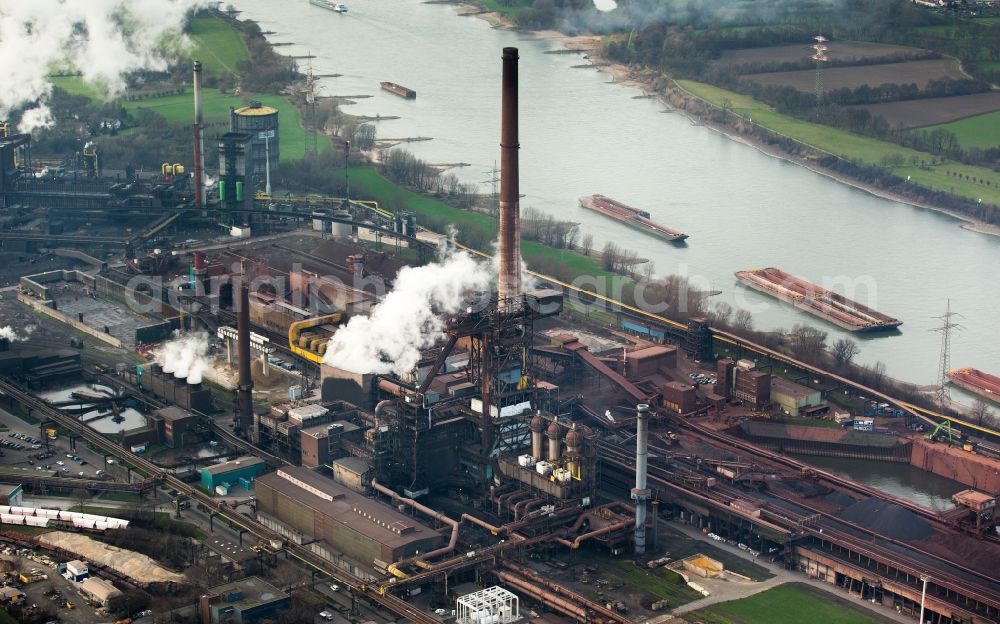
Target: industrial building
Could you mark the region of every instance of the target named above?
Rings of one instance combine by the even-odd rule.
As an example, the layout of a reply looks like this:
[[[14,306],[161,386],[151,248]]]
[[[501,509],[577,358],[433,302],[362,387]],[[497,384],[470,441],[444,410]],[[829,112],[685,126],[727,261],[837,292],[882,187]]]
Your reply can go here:
[[[211,588],[199,599],[198,608],[201,624],[255,624],[274,619],[291,605],[290,595],[260,578],[255,576]]]
[[[90,576],[89,569],[86,563],[80,560],[68,561],[65,565],[66,571],[66,577],[73,582],[80,582],[82,581]]]
[[[109,602],[119,596],[123,595],[123,592],[115,587],[112,583],[103,579],[95,577],[88,577],[77,586],[78,591],[86,598],[102,606],[108,606]]]
[[[770,403],[771,385],[771,375],[763,371],[755,370],[755,364],[748,360],[741,360],[737,362],[727,358],[718,360],[717,365],[717,378],[716,393],[729,400],[744,404],[756,411],[764,409]]]
[[[153,411],[149,415],[149,420],[157,430],[157,436],[168,448],[177,448],[192,444],[203,437],[204,427],[200,426],[198,417],[186,410],[176,406],[170,406]]]
[[[473,593],[460,596],[457,601],[456,620],[457,624],[483,624],[487,622],[494,624],[507,624],[520,619],[519,600],[515,594],[499,586],[493,586]]]
[[[22,506],[23,496],[23,484],[16,484],[0,483],[0,505],[13,506]]]
[[[273,405],[267,413],[255,413],[253,417],[252,439],[254,443],[266,447],[296,463],[311,467],[326,465],[333,459],[357,450],[362,443],[360,425],[366,424],[371,415],[344,401],[319,402],[314,400],[297,400]]]
[[[227,487],[227,485],[239,485],[249,490],[253,488],[253,484],[256,477],[267,469],[267,465],[264,460],[254,457],[242,457],[237,459],[201,468],[200,473],[202,486],[210,492],[216,492],[218,487]]]
[[[672,381],[665,383],[662,387],[662,404],[664,408],[674,413],[681,414],[688,413],[696,409],[697,394],[694,386],[678,382]]]
[[[823,415],[829,410],[829,406],[822,398],[821,392],[789,381],[774,375],[771,380],[770,400],[775,406],[790,416],[805,416],[814,417]]]
[[[126,371],[126,378],[133,383],[147,389],[155,395],[183,409],[208,413],[214,410],[213,398],[211,390],[205,387],[200,379],[196,381],[189,380],[185,377],[178,377],[171,373],[164,373],[162,367],[156,363],[148,366],[137,366],[134,371],[130,370]]]
[[[297,541],[325,540],[327,549],[337,551],[361,564],[382,566],[420,553],[431,552],[445,541],[440,533],[389,506],[366,497],[305,467],[287,467],[256,479],[257,516],[274,529]]]

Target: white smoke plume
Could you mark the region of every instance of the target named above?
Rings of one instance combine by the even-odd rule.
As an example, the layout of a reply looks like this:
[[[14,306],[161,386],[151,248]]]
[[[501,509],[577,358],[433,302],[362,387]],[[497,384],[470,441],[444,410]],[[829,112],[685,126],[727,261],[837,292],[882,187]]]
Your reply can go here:
[[[29,325],[23,328],[22,333],[18,333],[12,326],[5,326],[0,329],[0,338],[5,338],[12,342],[24,341],[28,339],[32,333],[37,327],[33,325]]]
[[[160,348],[154,351],[154,361],[161,366],[164,374],[173,374],[175,378],[186,378],[189,383],[194,384],[202,381],[204,371],[209,364],[207,355],[209,347],[208,334],[204,332],[189,332],[185,333],[175,332],[174,337],[162,344]]]
[[[393,288],[373,310],[370,316],[355,316],[335,333],[328,344],[324,362],[332,366],[356,373],[406,374],[414,368],[419,360],[420,350],[432,346],[444,337],[443,331],[446,315],[458,312],[469,291],[482,291],[488,289],[492,276],[489,270],[466,253],[460,251],[451,253],[439,262],[420,267],[406,267],[399,272]]]
[[[47,104],[52,88],[47,76],[54,71],[78,71],[86,83],[95,85],[112,97],[124,90],[126,74],[138,70],[162,70],[167,68],[166,56],[186,46],[188,40],[180,33],[186,16],[193,8],[206,4],[205,0],[3,0],[0,4],[0,59],[4,59],[4,80],[0,82],[0,119],[6,119],[12,110],[24,108],[19,130],[26,132],[52,123],[52,116]]]

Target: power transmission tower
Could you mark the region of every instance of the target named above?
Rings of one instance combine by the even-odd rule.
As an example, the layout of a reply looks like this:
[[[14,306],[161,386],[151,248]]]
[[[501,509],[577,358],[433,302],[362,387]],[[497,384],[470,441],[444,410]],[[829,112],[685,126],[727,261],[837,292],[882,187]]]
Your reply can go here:
[[[951,400],[947,374],[951,369],[950,358],[950,340],[952,331],[963,329],[960,324],[953,322],[952,318],[963,316],[950,310],[950,299],[947,300],[946,314],[934,318],[941,320],[941,326],[930,330],[941,334],[942,338],[939,367],[938,382],[936,393],[936,401],[943,406]]]
[[[499,171],[495,162],[492,169],[484,173],[490,176],[489,179],[485,180],[483,183],[491,184],[491,193],[489,209],[492,216],[496,217],[499,213],[499,200],[498,185],[500,180],[499,175]]]
[[[826,54],[829,49],[825,44],[829,40],[822,35],[818,35],[813,37],[816,42],[812,47],[814,54],[810,57],[816,62],[815,75],[815,95],[817,106],[821,103],[823,95],[823,79],[822,75],[824,64],[828,62],[829,58]]]

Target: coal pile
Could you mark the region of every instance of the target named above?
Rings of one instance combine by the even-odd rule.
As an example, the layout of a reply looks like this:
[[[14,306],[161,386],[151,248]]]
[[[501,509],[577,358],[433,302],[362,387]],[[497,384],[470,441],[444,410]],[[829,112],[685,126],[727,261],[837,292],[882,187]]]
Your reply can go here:
[[[843,510],[838,516],[842,519],[868,529],[877,534],[894,539],[909,541],[925,539],[934,533],[933,529],[921,518],[904,507],[882,500],[869,498],[857,502]]]
[[[859,502],[857,499],[837,491],[832,491],[822,498],[823,501],[841,507],[846,507]]]

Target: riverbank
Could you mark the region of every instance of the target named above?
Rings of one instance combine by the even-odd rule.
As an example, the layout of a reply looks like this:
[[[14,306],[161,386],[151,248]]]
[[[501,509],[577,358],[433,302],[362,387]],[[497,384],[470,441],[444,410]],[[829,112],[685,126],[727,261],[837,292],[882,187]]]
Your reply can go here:
[[[566,49],[579,51],[589,63],[610,76],[614,83],[641,91],[645,96],[655,97],[671,111],[683,115],[694,124],[701,125],[768,156],[783,160],[880,198],[944,214],[959,221],[962,229],[988,235],[1000,237],[1000,225],[994,225],[947,207],[920,201],[872,184],[860,181],[851,176],[820,166],[813,157],[794,154],[747,132],[741,132],[740,127],[718,122],[686,105],[684,99],[694,100],[713,110],[722,110],[716,104],[684,89],[668,76],[647,70],[636,69],[623,64],[614,62],[601,55],[601,36],[574,36],[551,30],[543,30],[530,33],[541,39],[561,42]],[[482,7],[472,4],[461,4],[456,7],[456,13],[461,16],[471,16],[485,20],[495,28],[518,31],[517,25],[501,14],[494,12],[485,12]],[[826,151],[752,121],[751,126],[756,126],[765,131],[794,141],[818,154],[827,155]],[[746,124],[745,120],[739,120],[737,124]]]

